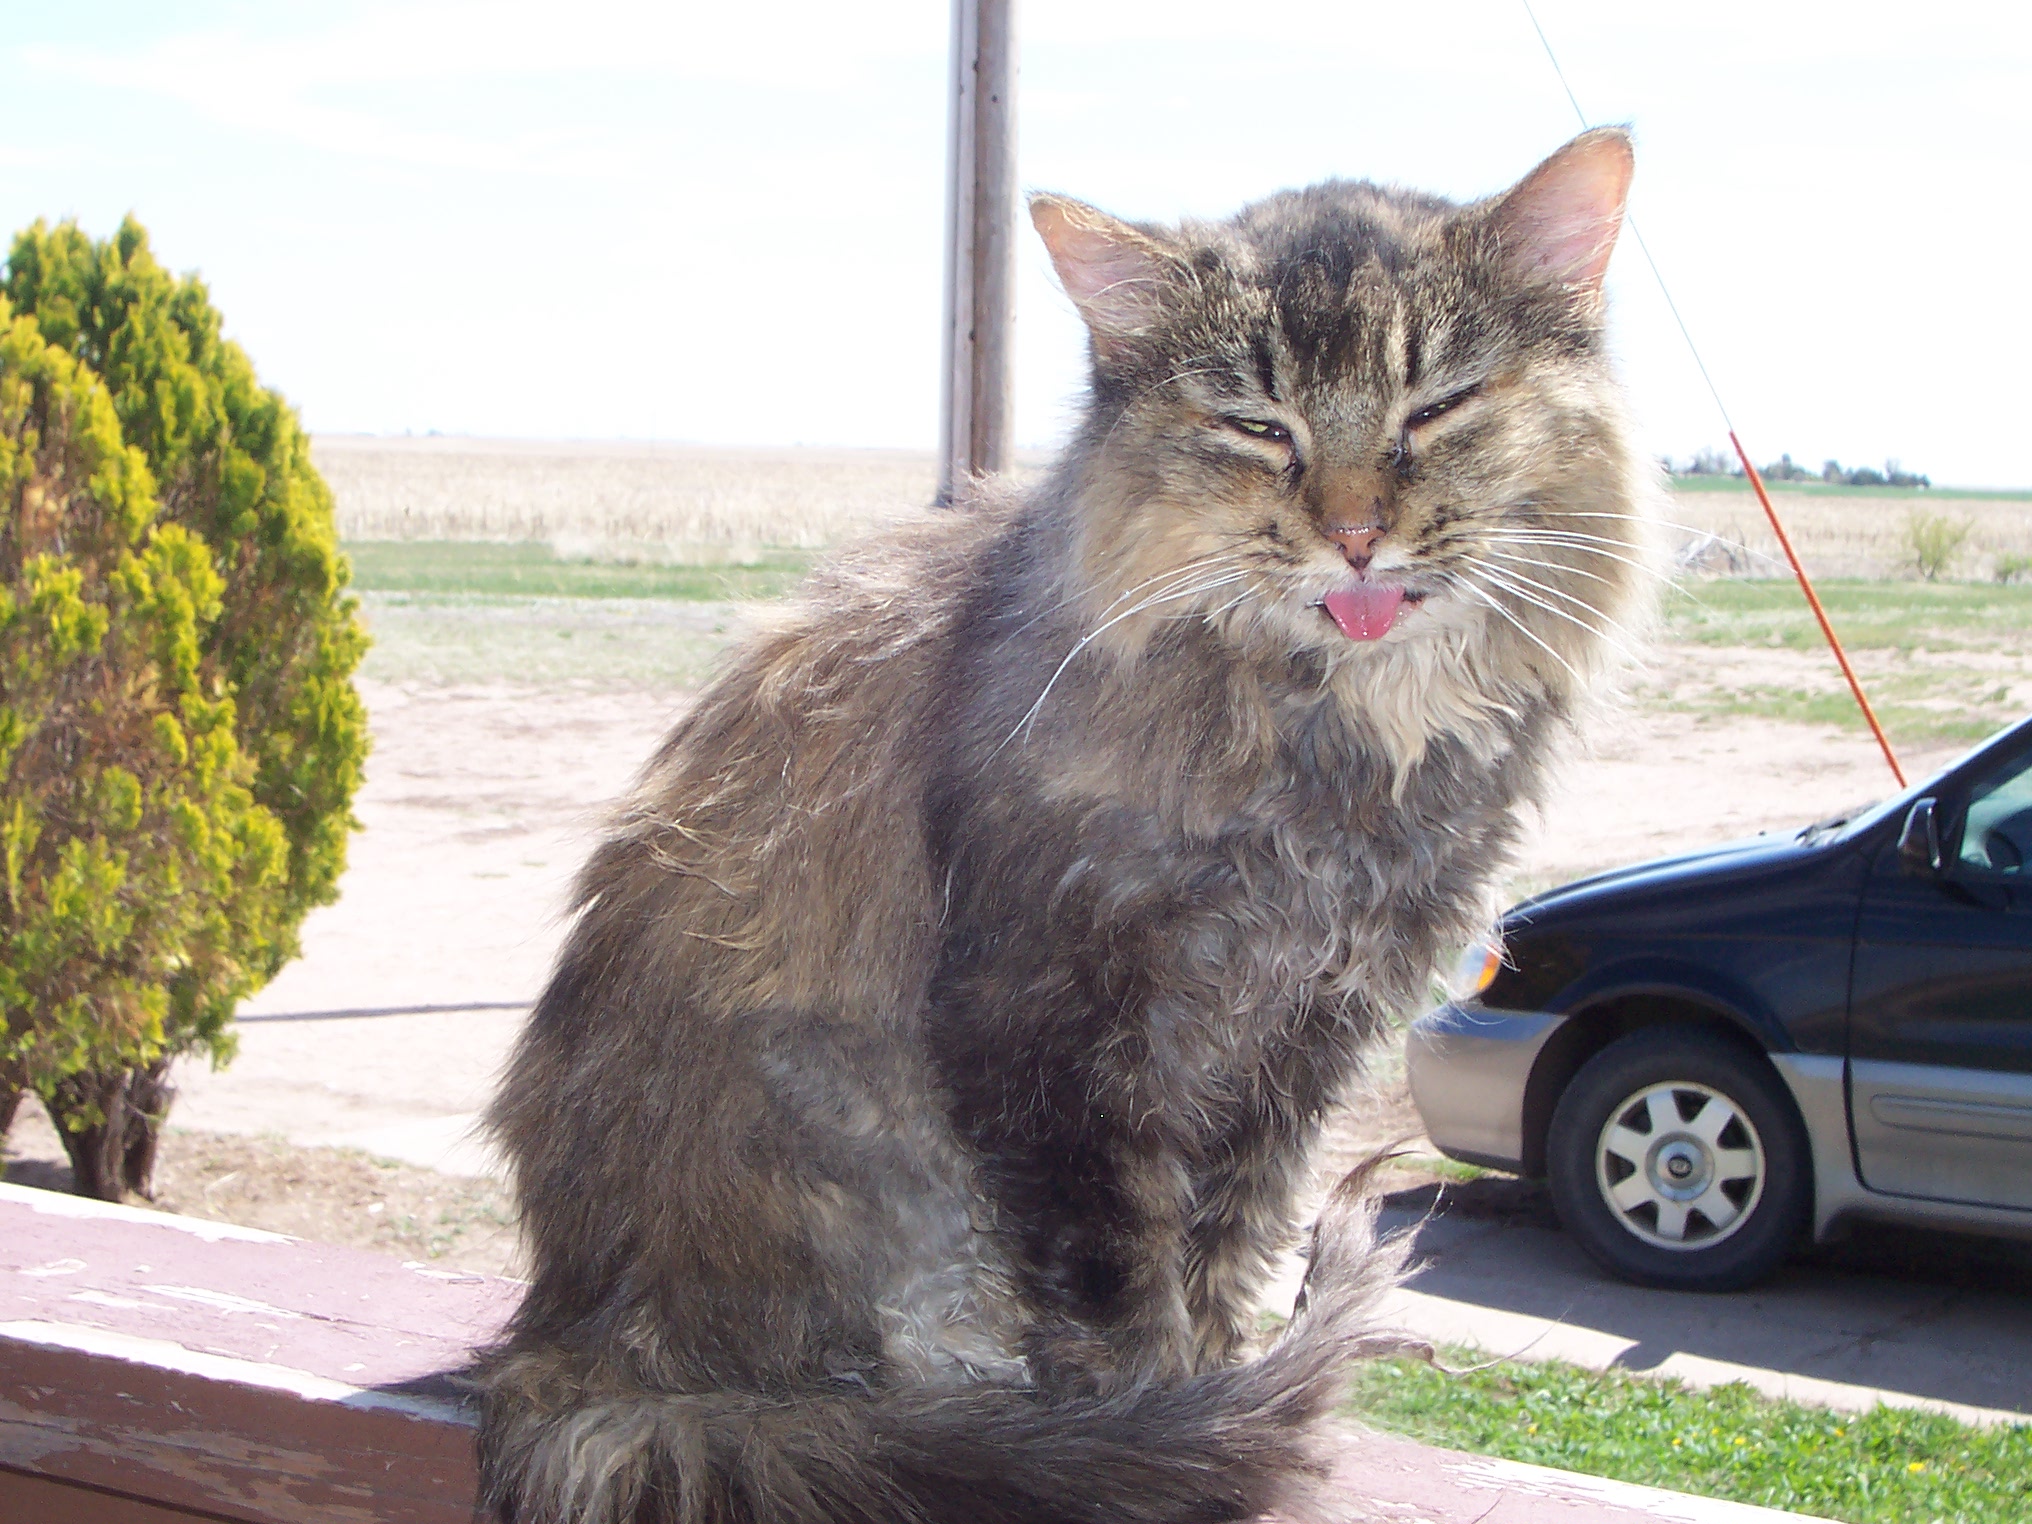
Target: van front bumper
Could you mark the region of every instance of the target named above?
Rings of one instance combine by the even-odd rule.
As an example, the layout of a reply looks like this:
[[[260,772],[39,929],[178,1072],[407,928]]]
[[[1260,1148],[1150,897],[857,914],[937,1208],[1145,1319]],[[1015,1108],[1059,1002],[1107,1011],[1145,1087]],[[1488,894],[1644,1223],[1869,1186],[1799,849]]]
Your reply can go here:
[[[1461,1162],[1521,1173],[1523,1156],[1523,1107],[1527,1081],[1545,1043],[1565,1018],[1544,1013],[1494,1010],[1469,1001],[1445,1005],[1414,1021],[1407,1038],[1407,1069],[1411,1093],[1431,1141],[1444,1154]]]

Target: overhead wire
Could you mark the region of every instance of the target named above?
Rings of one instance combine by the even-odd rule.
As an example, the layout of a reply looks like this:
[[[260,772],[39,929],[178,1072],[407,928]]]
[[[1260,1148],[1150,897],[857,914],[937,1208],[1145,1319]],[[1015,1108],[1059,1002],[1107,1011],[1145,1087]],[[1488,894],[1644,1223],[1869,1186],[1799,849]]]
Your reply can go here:
[[[1726,405],[1662,273],[1634,217],[1626,214],[1625,223],[1637,244],[1695,364],[1714,401],[1737,456],[1861,712],[1900,788],[1908,784],[1903,769],[1777,512],[1762,477],[1741,441]],[[1557,78],[1584,130],[1593,125],[1568,79],[1547,34],[1529,0],[1519,0]]]

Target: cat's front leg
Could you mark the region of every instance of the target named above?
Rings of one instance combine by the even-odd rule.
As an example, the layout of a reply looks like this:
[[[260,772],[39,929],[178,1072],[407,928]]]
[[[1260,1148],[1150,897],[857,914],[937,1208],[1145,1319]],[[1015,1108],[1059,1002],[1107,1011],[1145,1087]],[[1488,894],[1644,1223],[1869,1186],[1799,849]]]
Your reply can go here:
[[[1305,1165],[1303,1144],[1281,1128],[1239,1131],[1224,1141],[1217,1165],[1203,1176],[1189,1227],[1185,1288],[1197,1369],[1229,1365],[1249,1354],[1260,1338],[1262,1292],[1278,1255],[1293,1238],[1293,1203]]]
[[[1104,1390],[1188,1373],[1195,1367],[1193,1320],[1187,1306],[1185,1245],[1188,1214],[1185,1173],[1172,1150],[1093,1149],[1093,1140],[1062,1138],[1020,1153],[1005,1147],[995,1171],[998,1220],[1022,1281],[1025,1298],[1038,1313],[1029,1355],[1039,1380]]]
[[[1040,818],[1027,833],[1003,817],[964,832],[966,850],[951,869],[940,959],[928,989],[924,1050],[943,1082],[954,1128],[992,1205],[996,1230],[1037,1314],[1033,1369],[1112,1384],[1180,1375],[1194,1369],[1194,1342],[1185,1286],[1186,1243],[1193,1195],[1191,1160],[1223,1066],[1199,981],[1177,977],[1191,908],[1167,860],[1128,852],[1139,822],[1110,819],[1086,837],[1071,830],[1053,805],[1037,804]],[[1027,840],[1022,854],[986,854],[982,843]]]
[[[958,1096],[957,1119],[975,1154],[978,1180],[992,1202],[995,1228],[1033,1316],[1026,1354],[1040,1383],[1105,1389],[1188,1373],[1195,1367],[1193,1322],[1186,1299],[1186,1246],[1192,1182],[1174,1140],[1150,1130],[1125,1134],[1115,1125],[1126,1112],[1103,1093],[1105,1084],[1090,1074],[1051,1090],[1083,1097],[1079,1107],[1036,1106],[1036,1093],[1017,1097],[978,1080]]]
[[[1195,1338],[1187,1291],[1187,1243],[1192,1183],[1179,1151],[1169,1140],[1139,1139],[1125,1142],[1116,1158],[1116,1182],[1122,1208],[1111,1232],[1121,1285],[1101,1331],[1112,1355],[1111,1365],[1118,1377],[1134,1380],[1179,1377],[1195,1369]]]

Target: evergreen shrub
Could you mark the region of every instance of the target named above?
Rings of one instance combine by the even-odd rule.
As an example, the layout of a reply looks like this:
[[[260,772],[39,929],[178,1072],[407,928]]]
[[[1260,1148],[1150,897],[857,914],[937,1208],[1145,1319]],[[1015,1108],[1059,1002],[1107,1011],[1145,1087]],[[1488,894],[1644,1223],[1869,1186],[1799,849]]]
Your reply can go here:
[[[62,1128],[79,1191],[116,1199],[125,1190],[149,1191],[155,1138],[173,1097],[165,1081],[171,1059],[192,1051],[230,1058],[232,1009],[296,954],[303,915],[335,897],[366,750],[365,712],[350,678],[366,646],[335,540],[331,501],[293,412],[259,381],[197,280],[164,272],[131,218],[110,241],[94,242],[72,225],[31,227],[13,242],[0,292],[0,865],[6,874],[0,912],[0,1129],[23,1089],[38,1092]]]

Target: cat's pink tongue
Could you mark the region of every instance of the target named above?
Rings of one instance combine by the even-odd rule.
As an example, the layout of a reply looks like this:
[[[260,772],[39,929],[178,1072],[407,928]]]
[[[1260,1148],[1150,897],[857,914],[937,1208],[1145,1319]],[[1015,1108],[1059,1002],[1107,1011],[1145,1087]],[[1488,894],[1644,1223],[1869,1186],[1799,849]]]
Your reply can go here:
[[[1391,627],[1403,601],[1404,590],[1400,587],[1362,583],[1329,593],[1323,600],[1323,606],[1345,636],[1354,640],[1374,640],[1383,636]]]

